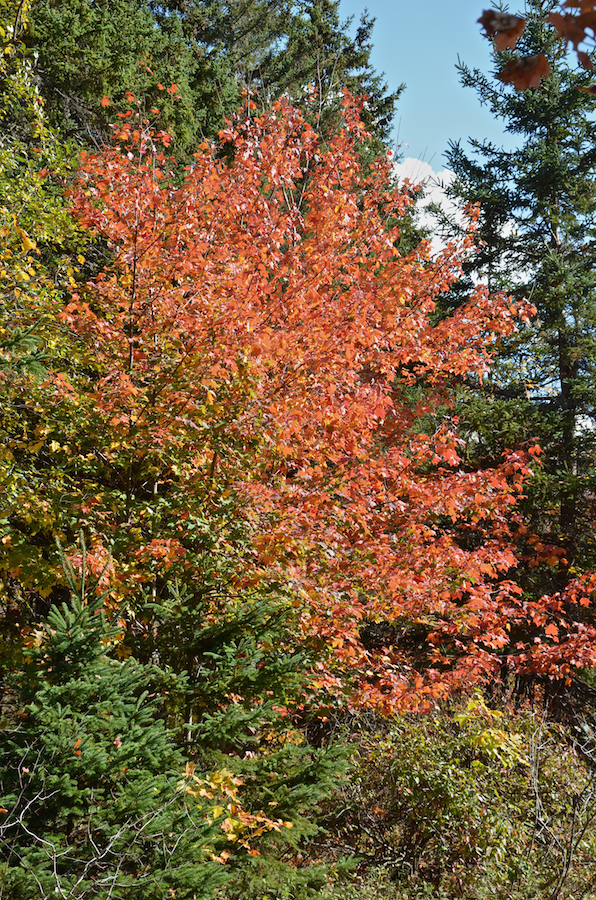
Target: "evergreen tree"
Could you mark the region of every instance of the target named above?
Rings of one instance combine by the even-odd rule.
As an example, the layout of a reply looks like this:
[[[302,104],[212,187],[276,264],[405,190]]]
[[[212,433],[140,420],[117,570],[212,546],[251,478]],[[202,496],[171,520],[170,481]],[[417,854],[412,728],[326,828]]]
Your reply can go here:
[[[114,636],[101,611],[103,598],[82,585],[67,604],[53,608],[35,637],[26,672],[14,682],[13,704],[3,726],[0,759],[1,808],[0,835],[0,897],[15,900],[41,900],[58,895],[73,898],[150,898],[211,896],[226,876],[212,849],[223,839],[215,800],[197,805],[179,785],[184,782],[184,758],[159,713],[162,704],[159,688],[168,683],[165,673],[131,659],[122,662],[107,655]]]
[[[213,75],[203,69],[201,57],[186,40],[179,18],[167,15],[159,23],[144,0],[116,0],[110,3],[81,0],[54,3],[49,0],[38,0],[32,7],[28,42],[36,57],[35,70],[51,124],[59,129],[62,136],[86,144],[102,145],[109,133],[107,125],[125,108],[122,102],[127,90],[141,97],[149,116],[149,108],[159,108],[161,125],[176,134],[182,146],[188,147],[197,142],[197,134],[210,125],[207,99],[200,103],[192,84],[199,74],[208,83]],[[174,94],[166,90],[174,84],[178,87]]]
[[[365,95],[366,99],[363,111],[363,121],[375,138],[375,149],[378,153],[382,143],[390,140],[392,122],[397,101],[404,86],[388,94],[382,76],[375,72],[370,62],[372,32],[375,21],[364,11],[353,40],[347,33],[348,22],[342,24],[339,15],[339,2],[335,0],[301,0],[296,9],[282,52],[270,53],[252,77],[260,90],[272,96],[287,95],[296,103],[301,103],[313,88],[317,94],[315,128],[324,134],[333,128],[339,120],[341,89],[346,88],[356,96]]]
[[[462,82],[476,89],[480,98],[519,140],[519,148],[508,152],[485,141],[471,141],[471,155],[458,143],[451,146],[447,161],[457,176],[451,191],[456,200],[481,204],[476,256],[467,264],[468,282],[459,286],[467,290],[472,277],[481,276],[493,291],[504,290],[516,298],[528,297],[537,308],[537,317],[514,337],[501,343],[490,380],[466,395],[464,406],[470,433],[469,454],[476,464],[497,456],[506,448],[536,436],[545,452],[542,466],[528,485],[525,507],[531,527],[541,540],[527,546],[529,569],[527,577],[537,590],[553,590],[553,566],[558,568],[555,585],[562,586],[573,572],[596,566],[593,509],[596,474],[594,467],[596,399],[596,145],[592,123],[596,98],[586,90],[590,75],[570,69],[565,47],[545,18],[558,5],[551,0],[531,0],[526,4],[528,24],[514,55],[547,54],[553,73],[536,89],[518,93],[476,70],[461,66]],[[556,566],[555,544],[564,548],[564,559]],[[514,53],[497,54],[498,70]],[[458,292],[453,292],[449,302],[458,303]]]
[[[146,623],[146,628],[126,636],[126,646],[141,662],[156,659],[181,678],[179,689],[169,703],[170,717],[177,722],[185,748],[202,770],[230,770],[246,784],[242,794],[243,803],[256,813],[264,809],[292,825],[291,829],[270,830],[257,841],[259,856],[234,857],[227,862],[232,876],[231,897],[254,897],[291,889],[293,898],[308,898],[327,881],[330,866],[314,862],[297,867],[287,862],[290,854],[294,856],[325,830],[322,811],[337,791],[347,763],[347,745],[331,740],[330,728],[320,723],[343,715],[337,699],[313,696],[311,669],[324,646],[306,649],[297,642],[298,616],[279,584],[230,597],[222,559],[204,559],[200,582],[162,585],[158,601],[144,602],[136,612],[137,621]]]
[[[178,154],[192,154],[202,136],[215,137],[225,118],[241,107],[243,91],[255,92],[259,102],[267,104],[283,94],[300,103],[314,88],[319,92],[321,110],[334,112],[322,118],[331,128],[336,122],[341,87],[348,87],[354,94],[368,94],[367,122],[378,141],[387,141],[400,88],[392,93],[370,64],[372,20],[365,14],[354,39],[348,35],[349,22],[340,23],[339,0],[278,0],[272,3],[261,0],[170,0],[164,4],[142,0],[118,0],[112,3],[97,3],[90,0],[37,0],[33,7],[29,43],[36,55],[36,72],[51,122],[65,135],[84,143],[105,141],[108,124],[128,106],[122,102],[127,90],[140,97],[147,110],[159,109],[159,124],[176,135]]]

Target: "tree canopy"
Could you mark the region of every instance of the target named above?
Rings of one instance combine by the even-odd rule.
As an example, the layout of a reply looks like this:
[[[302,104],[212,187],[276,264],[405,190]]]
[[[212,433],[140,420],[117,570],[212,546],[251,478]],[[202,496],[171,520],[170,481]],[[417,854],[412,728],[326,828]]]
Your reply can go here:
[[[18,4],[2,3],[0,221],[3,237],[0,320],[0,563],[1,591],[0,898],[131,897],[243,900],[370,897],[415,898],[578,898],[594,886],[595,577],[591,565],[591,448],[576,432],[591,407],[592,173],[589,74],[568,71],[542,2],[526,20],[500,12],[481,17],[503,64],[514,51],[549,59],[550,73],[522,94],[503,84],[492,103],[528,139],[515,158],[482,145],[486,166],[452,148],[459,195],[467,194],[466,225],[438,252],[411,227],[416,190],[398,184],[386,143],[395,99],[369,64],[372,21],[365,13],[354,38],[340,21],[337,2],[81,2]],[[463,68],[464,77],[489,92],[489,82]],[[461,278],[487,268],[489,282]],[[533,383],[521,368],[533,352]]]

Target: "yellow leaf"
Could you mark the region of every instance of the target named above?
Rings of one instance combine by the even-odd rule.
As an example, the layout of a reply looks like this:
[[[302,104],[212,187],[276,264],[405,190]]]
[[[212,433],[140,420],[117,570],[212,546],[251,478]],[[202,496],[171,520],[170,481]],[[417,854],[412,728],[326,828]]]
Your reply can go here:
[[[36,248],[36,242],[29,236],[25,230],[17,228],[17,230],[20,236],[23,250],[24,252],[28,252]]]

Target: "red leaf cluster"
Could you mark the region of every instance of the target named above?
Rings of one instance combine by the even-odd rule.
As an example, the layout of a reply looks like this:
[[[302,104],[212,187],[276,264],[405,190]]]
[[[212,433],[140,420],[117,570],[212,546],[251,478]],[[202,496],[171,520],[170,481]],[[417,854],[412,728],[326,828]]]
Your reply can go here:
[[[569,14],[563,15],[557,12],[551,13],[548,17],[548,22],[554,26],[562,37],[572,44],[576,51],[579,44],[585,40],[586,36],[586,28],[593,28],[596,21],[596,10],[589,13],[577,16]]]
[[[449,410],[454,382],[466,375],[484,376],[495,339],[515,330],[516,318],[532,312],[480,287],[450,318],[435,321],[436,298],[456,280],[471,238],[432,257],[427,242],[405,257],[396,250],[399,223],[411,200],[393,181],[390,158],[364,170],[356,148],[366,138],[353,101],[346,95],[342,129],[324,145],[295,109],[278,102],[270,112],[230,124],[220,136],[229,153],[204,142],[180,184],[142,123],[117,132],[124,146],[84,157],[72,203],[80,222],[107,242],[115,261],[72,296],[61,317],[87,352],[97,376],[79,392],[78,408],[85,407],[97,458],[125,484],[153,481],[162,496],[156,534],[153,511],[136,513],[131,490],[122,509],[99,493],[84,506],[98,528],[119,536],[120,556],[113,559],[121,595],[151,581],[154,571],[181,571],[195,540],[189,531],[191,512],[209,517],[216,481],[223,496],[235,495],[248,542],[238,553],[235,592],[282,582],[299,612],[303,637],[327,645],[327,658],[313,675],[316,687],[351,691],[355,700],[385,709],[433,703],[433,698],[496,673],[512,626],[535,616],[509,577],[517,562],[510,530],[512,508],[522,488],[529,459],[509,452],[499,468],[469,472],[461,458],[462,443]],[[391,623],[394,636],[388,647],[365,647],[359,632],[364,623]],[[415,651],[398,637],[410,624],[422,629],[426,637]],[[75,388],[56,378],[55,394],[71,403]]]
[[[573,10],[572,12],[552,12],[545,20],[555,27],[560,37],[572,44],[581,66],[590,72],[593,68],[593,63],[588,53],[577,48],[587,40],[593,40],[596,33],[596,3],[592,0],[565,0],[561,8]],[[494,39],[494,46],[497,53],[506,49],[513,50],[525,27],[525,19],[495,10],[484,10],[478,22],[484,26],[486,36]],[[551,67],[543,53],[537,55],[509,61],[498,77],[505,83],[510,83],[518,90],[524,90],[530,87],[538,88],[542,78],[550,75]],[[588,93],[594,94],[594,88],[579,88]]]
[[[496,51],[500,52],[506,49],[514,49],[518,39],[524,31],[526,20],[520,17],[492,9],[493,10],[484,10],[482,15],[477,21],[484,27],[486,36],[494,38],[494,44]]]
[[[539,88],[542,77],[547,77],[551,71],[551,67],[546,57],[542,54],[538,54],[533,56],[510,60],[499,74],[498,78],[506,84],[513,84],[516,90],[525,90],[529,88]]]

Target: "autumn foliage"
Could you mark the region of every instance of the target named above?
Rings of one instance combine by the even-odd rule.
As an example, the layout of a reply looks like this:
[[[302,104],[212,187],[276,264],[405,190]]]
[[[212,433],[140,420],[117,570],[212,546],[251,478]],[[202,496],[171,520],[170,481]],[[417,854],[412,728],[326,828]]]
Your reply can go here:
[[[223,130],[220,145],[202,144],[181,183],[170,169],[166,135],[154,135],[133,115],[122,117],[111,149],[84,157],[71,201],[78,220],[110,251],[112,262],[74,287],[61,315],[78,359],[72,370],[53,375],[40,389],[52,410],[43,433],[67,475],[69,515],[87,530],[90,566],[101,573],[109,556],[110,604],[125,631],[159,627],[134,618],[134,596],[149,591],[157,604],[169,580],[201,581],[207,562],[226,558],[228,575],[212,590],[212,616],[252,592],[277,586],[297,614],[299,637],[320,654],[312,685],[384,709],[427,705],[457,687],[496,674],[506,654],[511,668],[532,666],[553,674],[594,661],[588,630],[566,625],[564,598],[525,602],[511,577],[516,563],[514,506],[535,451],[508,453],[501,466],[489,471],[467,471],[450,405],[457,379],[484,376],[494,342],[532,312],[480,287],[449,319],[433,318],[437,296],[454,282],[472,238],[434,254],[426,241],[405,257],[395,247],[410,194],[392,181],[390,156],[364,170],[357,149],[365,136],[354,100],[345,96],[343,128],[324,145],[296,110],[281,101],[262,116],[252,110]],[[383,640],[362,639],[375,625],[385,629]],[[401,638],[421,634],[416,646]]]
[[[534,309],[516,280],[515,299],[460,278],[479,246],[484,210],[467,208],[468,231],[439,251],[415,232],[414,186],[397,184],[390,154],[376,158],[385,125],[362,126],[386,106],[380,91],[364,107],[348,93],[332,92],[332,116],[309,88],[298,111],[286,99],[257,108],[245,94],[243,109],[191,157],[197,120],[188,118],[189,81],[177,73],[155,75],[161,113],[138,81],[141,100],[112,76],[91,88],[104,125],[113,117],[113,142],[94,124],[94,152],[66,145],[47,122],[36,75],[84,108],[86,87],[63,93],[27,28],[28,5],[8,0],[0,170],[2,253],[0,516],[0,687],[3,751],[0,767],[0,896],[178,898],[425,896],[541,896],[594,884],[593,787],[596,630],[592,625],[596,578],[553,523],[564,487],[553,470],[550,439],[521,412],[514,420],[469,399],[502,387],[498,360],[542,327],[541,293],[533,290]],[[515,51],[525,20],[495,10],[481,17],[512,85],[539,87],[544,68]],[[88,29],[86,16],[97,3],[63,3],[74,24],[64,39],[91,34],[90,48],[140,6],[124,0]],[[346,60],[331,77],[334,85],[368,56],[365,18],[355,43],[334,42]],[[157,11],[164,29],[179,19],[194,29],[195,4]],[[259,0],[248,8],[248,20],[280,10]],[[545,702],[535,717],[524,704],[526,693]],[[358,859],[357,879],[334,887]],[[320,8],[330,23],[336,0]],[[573,40],[575,11],[564,25]],[[574,82],[590,91],[587,72]]]
[[[518,39],[524,31],[526,21],[524,18],[492,9],[490,10],[485,10],[482,15],[478,20],[485,30],[486,36],[493,38],[495,49],[500,52],[506,49],[514,49]]]

